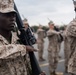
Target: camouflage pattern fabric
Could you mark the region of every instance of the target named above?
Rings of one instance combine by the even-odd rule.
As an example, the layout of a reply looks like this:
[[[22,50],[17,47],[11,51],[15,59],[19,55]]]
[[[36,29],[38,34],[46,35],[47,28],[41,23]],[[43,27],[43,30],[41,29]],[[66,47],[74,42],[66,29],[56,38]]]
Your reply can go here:
[[[37,32],[38,36],[37,41],[38,49],[39,49],[38,53],[39,59],[42,58],[43,58],[43,54],[44,44],[45,33],[43,29],[38,29]]]
[[[16,35],[15,37],[15,34],[12,34],[12,38],[11,45],[1,34],[0,37],[0,75],[29,75],[29,66],[31,71],[30,63],[27,52],[26,51],[26,46],[18,44],[18,40],[17,42],[18,39]]]
[[[49,43],[48,48],[48,53],[49,67],[50,73],[56,70],[58,62],[59,57],[58,53],[59,55],[60,44],[57,43],[59,43],[58,40],[59,32],[57,32],[54,30],[49,29],[47,32],[48,39]]]
[[[69,55],[68,68],[68,72],[74,74],[76,74],[76,19],[72,19],[74,20],[70,22],[66,30],[66,34],[67,36],[68,42],[67,42],[69,46],[68,47],[67,49],[69,50]]]

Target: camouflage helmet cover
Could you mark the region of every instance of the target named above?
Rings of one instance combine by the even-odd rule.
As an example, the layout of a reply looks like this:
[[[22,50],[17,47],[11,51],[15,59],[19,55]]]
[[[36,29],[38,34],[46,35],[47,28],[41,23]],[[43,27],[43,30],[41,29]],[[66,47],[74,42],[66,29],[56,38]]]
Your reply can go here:
[[[3,13],[16,12],[14,9],[14,0],[0,0],[0,12]]]

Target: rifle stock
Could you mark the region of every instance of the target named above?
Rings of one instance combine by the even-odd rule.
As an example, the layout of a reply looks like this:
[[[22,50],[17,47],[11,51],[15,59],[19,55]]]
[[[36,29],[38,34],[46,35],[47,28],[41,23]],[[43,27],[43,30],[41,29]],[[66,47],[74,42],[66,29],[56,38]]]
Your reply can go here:
[[[33,46],[28,42],[27,38],[28,40],[28,37],[23,26],[23,22],[22,21],[19,13],[15,4],[14,3],[14,8],[17,12],[16,21],[18,28],[21,33],[20,37],[19,37],[21,41],[24,45],[28,45]],[[34,52],[29,52],[29,55],[31,63],[32,71],[32,75],[38,75],[42,73],[41,69],[40,68],[37,60],[35,56]]]

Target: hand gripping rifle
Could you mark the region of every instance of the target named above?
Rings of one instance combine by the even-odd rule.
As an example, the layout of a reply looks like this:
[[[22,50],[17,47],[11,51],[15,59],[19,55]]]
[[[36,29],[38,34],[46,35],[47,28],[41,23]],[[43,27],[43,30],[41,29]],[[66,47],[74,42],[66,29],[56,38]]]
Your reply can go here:
[[[22,43],[22,44],[26,45],[30,45],[31,46],[36,43],[36,39],[35,39],[34,35],[32,35],[30,27],[29,26],[27,30],[26,31],[23,25],[23,23],[21,19],[20,15],[15,4],[14,3],[14,8],[17,12],[16,21],[18,28],[21,34],[19,36],[20,40]],[[41,69],[40,68],[37,60],[34,54],[34,52],[29,52],[29,55],[31,63],[32,71],[32,75],[38,75],[42,73]]]

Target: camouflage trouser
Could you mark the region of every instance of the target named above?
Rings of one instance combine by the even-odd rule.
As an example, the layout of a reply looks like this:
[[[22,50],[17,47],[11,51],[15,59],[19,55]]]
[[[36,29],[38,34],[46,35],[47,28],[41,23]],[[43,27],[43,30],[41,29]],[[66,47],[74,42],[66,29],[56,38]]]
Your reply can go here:
[[[68,67],[68,59],[69,61],[68,56],[68,52],[64,50],[64,54],[65,60],[65,68]]]
[[[65,70],[66,68],[67,66],[68,68],[68,64],[70,51],[69,51],[67,42],[64,42],[64,52],[65,64]]]
[[[44,43],[40,43],[39,45],[38,43],[38,49],[39,49],[38,53],[39,59],[42,58],[43,58],[43,53]]]
[[[54,57],[53,57],[51,52],[48,51],[48,55],[49,65],[49,69],[50,73],[56,70],[58,62],[58,56]]]
[[[59,44],[58,54],[60,52],[61,48],[61,43],[57,43]]]

